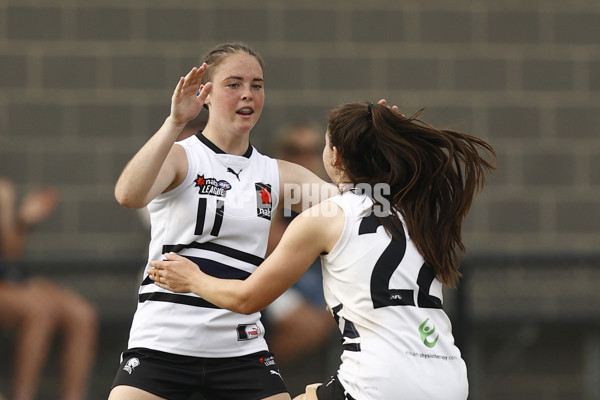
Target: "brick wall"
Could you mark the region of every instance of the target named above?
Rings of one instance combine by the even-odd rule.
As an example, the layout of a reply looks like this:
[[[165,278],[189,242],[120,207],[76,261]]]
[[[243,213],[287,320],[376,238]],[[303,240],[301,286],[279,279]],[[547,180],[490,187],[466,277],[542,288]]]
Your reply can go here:
[[[267,153],[277,128],[286,121],[310,117],[324,124],[326,109],[343,102],[386,98],[407,114],[424,107],[423,119],[433,124],[479,135],[493,144],[499,155],[498,169],[475,204],[464,228],[467,249],[475,253],[568,252],[584,254],[597,249],[600,233],[600,2],[580,0],[485,0],[429,1],[359,0],[300,1],[278,0],[178,0],[162,1],[88,0],[0,0],[0,175],[16,180],[20,193],[37,184],[58,185],[62,198],[59,211],[34,231],[27,258],[69,259],[144,258],[148,236],[137,213],[121,208],[113,198],[113,186],[124,164],[168,116],[170,96],[178,78],[199,62],[201,54],[221,41],[243,40],[258,50],[266,60],[265,72],[267,101],[262,118],[252,133],[252,142]],[[560,398],[552,386],[536,398]]]
[[[441,1],[304,1],[117,1],[1,0],[0,9],[0,173],[17,181],[22,192],[32,184],[58,184],[63,199],[59,212],[37,230],[29,249],[30,257],[118,257],[145,249],[146,234],[135,213],[120,208],[111,196],[114,183],[125,162],[168,115],[170,94],[177,80],[214,44],[228,40],[246,40],[266,58],[267,103],[261,120],[253,132],[253,142],[266,152],[278,126],[288,120],[310,117],[324,123],[326,109],[345,101],[388,99],[408,114],[425,106],[424,119],[438,125],[463,130],[488,139],[499,152],[499,168],[476,203],[465,227],[465,239],[471,251],[589,251],[600,242],[600,134],[600,4],[592,1],[456,1],[451,4]]]

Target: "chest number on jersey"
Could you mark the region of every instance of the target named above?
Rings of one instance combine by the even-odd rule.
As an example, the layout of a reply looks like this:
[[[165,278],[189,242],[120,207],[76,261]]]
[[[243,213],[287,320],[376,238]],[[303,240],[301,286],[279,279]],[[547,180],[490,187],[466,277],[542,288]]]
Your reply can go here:
[[[199,236],[203,234],[205,220],[207,207],[207,198],[199,198],[197,214],[195,230],[194,234]],[[218,236],[219,234],[223,219],[224,211],[224,200],[216,200],[216,209],[215,216],[212,229],[210,233],[213,236]]]
[[[401,234],[397,233],[398,240],[391,240],[389,244],[378,259],[375,265],[371,276],[370,285],[372,302],[375,309],[390,306],[415,306],[423,308],[442,308],[442,303],[440,299],[429,294],[430,289],[435,277],[434,271],[428,264],[424,263],[420,268],[417,280],[417,284],[419,288],[417,298],[417,304],[415,304],[413,289],[395,289],[389,288],[391,278],[404,257],[406,249],[406,241]],[[382,225],[380,220],[372,213],[368,216],[363,218],[359,227],[359,235],[376,233],[378,227]]]

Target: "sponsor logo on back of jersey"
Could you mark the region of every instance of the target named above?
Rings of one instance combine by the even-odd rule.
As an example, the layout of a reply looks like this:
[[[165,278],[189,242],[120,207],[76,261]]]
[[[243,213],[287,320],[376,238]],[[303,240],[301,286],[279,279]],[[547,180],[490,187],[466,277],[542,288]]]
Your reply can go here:
[[[432,338],[436,331],[435,326],[432,321],[431,323],[428,317],[419,327],[419,331],[423,344],[429,348],[433,348],[436,344],[439,338],[439,334],[435,336],[435,339]]]

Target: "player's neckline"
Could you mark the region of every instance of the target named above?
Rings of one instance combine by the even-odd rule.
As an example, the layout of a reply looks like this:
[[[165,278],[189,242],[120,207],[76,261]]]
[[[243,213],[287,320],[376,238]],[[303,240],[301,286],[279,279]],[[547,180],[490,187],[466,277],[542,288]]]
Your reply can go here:
[[[228,154],[216,145],[203,135],[202,131],[200,130],[195,136],[205,145],[217,154]],[[245,153],[240,156],[243,157],[248,158],[252,155],[253,149],[253,148],[251,144],[249,144],[247,149]]]

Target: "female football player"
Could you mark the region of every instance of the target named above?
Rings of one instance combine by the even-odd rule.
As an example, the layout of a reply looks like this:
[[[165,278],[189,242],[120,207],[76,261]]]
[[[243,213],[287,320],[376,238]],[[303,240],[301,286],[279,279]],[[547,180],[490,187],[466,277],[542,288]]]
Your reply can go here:
[[[339,187],[339,194],[301,213],[289,226],[276,249],[248,279],[219,279],[203,272],[203,268],[176,254],[166,252],[164,258],[151,261],[150,277],[161,287],[179,293],[193,293],[218,306],[249,315],[265,307],[298,279],[319,254],[322,260],[324,292],[328,307],[339,326],[343,341],[342,361],[337,373],[321,385],[312,385],[296,399],[340,400],[417,399],[466,399],[468,394],[466,366],[453,339],[450,322],[442,307],[442,285],[455,286],[459,276],[459,254],[464,251],[460,228],[477,190],[483,187],[486,172],[494,168],[490,159],[496,157],[493,148],[481,139],[454,131],[437,129],[419,121],[418,115],[408,118],[381,104],[353,103],[340,106],[330,112],[323,159],[329,177]]]

